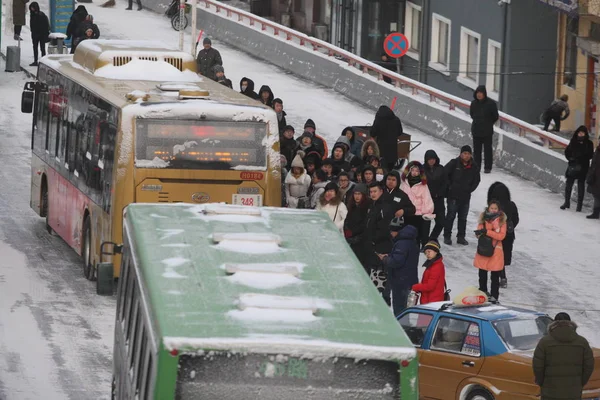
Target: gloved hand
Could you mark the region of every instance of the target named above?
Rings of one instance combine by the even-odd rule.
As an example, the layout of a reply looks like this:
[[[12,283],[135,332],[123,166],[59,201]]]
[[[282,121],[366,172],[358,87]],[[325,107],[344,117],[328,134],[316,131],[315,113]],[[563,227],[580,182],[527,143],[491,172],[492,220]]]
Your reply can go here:
[[[427,221],[431,221],[435,220],[436,216],[436,214],[426,214],[422,216],[423,219]]]
[[[486,227],[481,229],[477,230],[474,231],[476,236],[486,235],[487,231]]]

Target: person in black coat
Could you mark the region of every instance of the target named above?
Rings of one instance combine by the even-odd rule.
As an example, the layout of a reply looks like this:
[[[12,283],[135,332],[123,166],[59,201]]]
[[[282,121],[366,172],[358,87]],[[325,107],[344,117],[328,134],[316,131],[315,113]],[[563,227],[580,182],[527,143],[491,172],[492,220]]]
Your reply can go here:
[[[85,40],[92,39],[98,39],[100,36],[100,32],[98,27],[93,21],[93,16],[89,13],[85,18],[85,19],[78,27],[78,31],[77,36],[73,41],[72,50],[73,52],[80,43]]]
[[[246,77],[243,77],[240,81],[240,93],[245,95],[253,99],[258,99],[258,95],[254,90],[254,85],[255,87],[254,81]]]
[[[488,189],[487,201],[488,205],[493,201],[499,202],[502,210],[505,214],[507,218],[507,230],[505,238],[502,242],[504,257],[504,264],[505,268],[500,272],[500,287],[507,288],[506,266],[511,265],[512,259],[513,246],[515,238],[515,229],[519,223],[519,214],[517,205],[512,201],[510,192],[507,186],[501,182],[495,182]]]
[[[573,134],[569,144],[565,150],[565,156],[568,161],[568,167],[566,172],[565,203],[559,207],[563,210],[570,208],[571,193],[576,180],[578,188],[577,212],[581,212],[585,193],[585,182],[594,150],[593,142],[589,138],[589,133],[587,128],[582,125],[577,128]]]
[[[393,170],[385,175],[384,180],[384,199],[393,209],[395,217],[401,217],[405,218],[415,216],[416,208],[410,199],[409,195],[399,188],[401,181],[399,171]]]
[[[258,100],[265,105],[266,105],[272,108],[273,107],[274,95],[271,89],[268,85],[262,85],[258,93]]]
[[[294,138],[294,128],[288,124],[280,136],[280,153],[286,157],[287,163],[286,168],[291,171],[291,163],[295,156],[299,147],[298,144]],[[303,151],[301,158],[304,158],[304,153]]]
[[[30,66],[38,66],[38,45],[41,52],[43,58],[46,54],[45,46],[49,39],[50,27],[48,18],[40,9],[38,2],[33,2],[29,5],[30,17],[30,27],[33,46],[34,60]]]
[[[344,222],[344,235],[351,248],[365,269],[369,273],[368,267],[369,267],[367,255],[366,239],[367,219],[369,207],[369,200],[367,194],[368,187],[363,184],[356,184],[352,192],[350,197],[347,201],[348,213]]]
[[[435,224],[433,229],[429,234],[429,240],[438,240],[439,236],[443,230],[445,218],[445,199],[447,188],[447,176],[438,156],[434,150],[427,150],[424,159],[424,168],[428,187],[434,204]],[[428,233],[432,222],[424,220],[423,225],[423,229]]]
[[[384,160],[384,166],[388,170],[392,170],[398,158],[398,151],[397,142],[398,138],[403,132],[402,124],[400,120],[388,106],[380,106],[377,112],[372,126],[370,132],[370,136],[375,139],[381,152],[381,156]]]
[[[445,172],[448,178],[447,203],[447,211],[444,229],[444,243],[448,245],[452,245],[452,230],[455,219],[458,213],[458,226],[457,243],[463,245],[469,245],[465,238],[466,233],[467,217],[469,212],[471,195],[477,188],[480,182],[480,170],[475,161],[473,160],[471,147],[467,145],[461,148],[461,153],[459,157],[452,160],[445,166]]]
[[[198,73],[210,79],[215,81],[217,80],[216,75],[215,66],[219,65],[223,66],[223,61],[219,51],[212,47],[212,42],[210,38],[205,38],[203,41],[203,48],[198,53],[196,61],[197,63]]]
[[[473,144],[475,161],[478,167],[481,168],[482,162],[482,147],[485,154],[485,162],[484,173],[490,173],[493,165],[493,150],[492,145],[494,129],[494,125],[499,118],[499,115],[496,102],[488,98],[485,86],[481,84],[474,92],[474,99],[471,103],[470,110],[470,115],[472,119],[471,132],[473,139]]]
[[[67,37],[66,40],[73,40],[73,42],[79,33],[80,26],[85,20],[88,14],[87,10],[84,5],[79,5],[74,11],[70,19],[70,21],[67,27],[66,32]],[[74,54],[75,49],[72,45],[70,53]]]
[[[286,117],[286,113],[283,109],[283,101],[279,98],[275,98],[273,101],[273,108],[276,113],[278,121],[278,127],[280,136],[284,131],[287,125]]]

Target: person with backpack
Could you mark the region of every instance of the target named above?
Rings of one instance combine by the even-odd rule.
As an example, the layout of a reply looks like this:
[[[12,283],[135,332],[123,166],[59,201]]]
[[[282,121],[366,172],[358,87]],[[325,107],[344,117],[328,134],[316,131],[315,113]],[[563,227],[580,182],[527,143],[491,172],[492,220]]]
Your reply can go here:
[[[502,242],[505,238],[507,229],[506,216],[502,210],[499,202],[493,199],[484,211],[480,216],[478,226],[475,232],[478,240],[477,252],[473,264],[479,271],[479,290],[491,295],[494,299],[499,300],[499,295],[500,272],[504,267],[504,258]],[[491,292],[488,292],[488,272],[491,272]]]
[[[549,107],[549,108],[544,111],[542,117],[544,124],[543,131],[548,131],[549,126],[552,120],[555,125],[554,130],[556,131],[560,131],[561,122],[569,117],[570,113],[568,102],[569,96],[565,94],[559,98],[553,101]]]
[[[388,254],[377,254],[385,267],[387,278],[386,292],[391,293],[392,304],[394,315],[397,316],[407,307],[407,300],[412,288],[418,281],[418,273],[419,247],[416,240],[418,233],[416,228],[411,225],[404,225],[404,218],[394,217],[389,224],[389,229],[393,244],[392,251]]]
[[[435,240],[430,240],[425,246],[423,251],[427,259],[423,265],[425,269],[420,283],[418,283],[412,286],[412,291],[416,292],[420,294],[420,304],[427,304],[433,302],[443,301],[445,296],[446,287],[445,272],[445,268],[442,255],[440,251],[440,244]]]
[[[501,182],[495,182],[489,187],[488,191],[487,200],[488,204],[494,200],[498,201],[507,218],[507,229],[506,236],[502,243],[504,258],[504,267],[500,273],[500,288],[507,288],[506,266],[511,265],[512,261],[513,246],[515,239],[515,229],[519,223],[519,214],[517,206],[512,200],[510,192],[507,186]]]

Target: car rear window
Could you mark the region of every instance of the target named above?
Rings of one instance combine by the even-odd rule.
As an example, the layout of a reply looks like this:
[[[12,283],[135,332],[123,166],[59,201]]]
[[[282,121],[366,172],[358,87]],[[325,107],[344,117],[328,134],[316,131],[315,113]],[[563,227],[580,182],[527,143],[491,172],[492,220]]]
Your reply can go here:
[[[536,318],[524,318],[504,319],[493,322],[494,327],[511,350],[516,350],[525,351],[534,350],[537,344],[542,337],[547,334],[549,325],[553,320],[547,316],[540,316]]]

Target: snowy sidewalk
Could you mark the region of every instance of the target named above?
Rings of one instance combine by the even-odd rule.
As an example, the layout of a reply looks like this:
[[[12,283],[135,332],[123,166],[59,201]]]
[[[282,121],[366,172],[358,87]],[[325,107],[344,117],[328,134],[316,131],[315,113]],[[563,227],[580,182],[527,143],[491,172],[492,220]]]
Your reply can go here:
[[[509,288],[501,291],[501,301],[507,304],[539,309],[552,315],[565,309],[581,327],[580,331],[600,347],[600,308],[596,305],[599,299],[595,284],[600,280],[600,273],[593,255],[600,238],[600,223],[584,219],[588,209],[582,213],[558,210],[563,197],[538,187],[534,182],[522,180],[502,170],[495,169],[491,175],[482,175],[482,183],[472,197],[467,239],[472,243],[468,247],[442,246],[446,262],[448,282],[453,294],[459,293],[464,287],[478,284],[477,271],[472,265],[476,249],[476,238],[471,233],[476,227],[476,221],[486,202],[488,187],[495,181],[502,181],[510,188],[521,215],[521,224],[517,227],[513,265],[507,268]],[[373,123],[374,111],[353,103],[339,94],[286,72],[248,54],[227,47],[216,38],[212,38],[214,47],[221,52],[227,77],[232,80],[236,89],[240,79],[245,76],[254,80],[256,92],[263,85],[269,85],[277,97],[283,98],[288,122],[296,128],[296,136],[300,135],[306,118],[313,118],[319,133],[325,137],[331,147],[344,128],[349,125],[363,125]],[[178,33],[173,30],[167,17],[146,11],[125,11],[126,2],[120,0],[114,8],[102,8],[95,4],[86,4],[87,11],[92,14],[101,31],[101,38],[158,40],[174,46],[178,45]],[[414,139],[424,142],[412,155],[413,159],[422,160],[426,150],[435,149],[444,165],[460,151],[439,140],[413,129],[407,129]],[[33,59],[28,29],[23,29],[22,64],[28,65]],[[190,51],[190,28],[186,34],[185,51]],[[42,10],[47,11],[46,1],[41,1]],[[202,30],[202,21],[198,20],[198,28]],[[34,73],[35,68],[25,67]],[[5,47],[6,35],[1,48]]]

